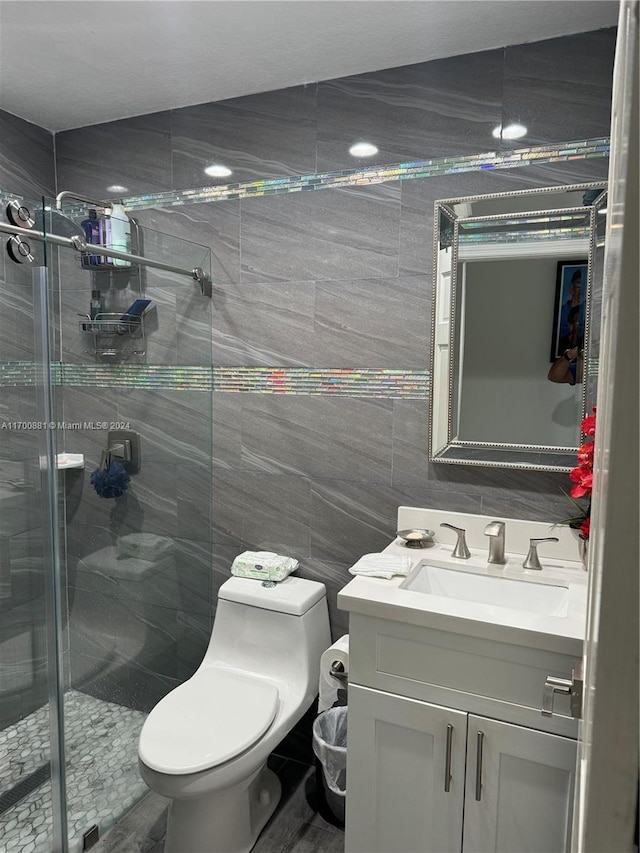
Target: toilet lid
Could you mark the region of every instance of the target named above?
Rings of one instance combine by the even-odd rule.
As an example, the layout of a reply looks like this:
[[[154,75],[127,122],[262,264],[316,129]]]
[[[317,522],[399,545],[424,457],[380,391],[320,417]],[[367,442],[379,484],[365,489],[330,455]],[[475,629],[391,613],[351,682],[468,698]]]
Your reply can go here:
[[[252,745],[270,726],[276,714],[278,703],[278,690],[274,685],[234,672],[217,669],[202,669],[186,682],[166,695],[151,712],[143,726],[139,743],[139,756],[148,767],[167,774],[188,774],[211,768],[231,759]]]

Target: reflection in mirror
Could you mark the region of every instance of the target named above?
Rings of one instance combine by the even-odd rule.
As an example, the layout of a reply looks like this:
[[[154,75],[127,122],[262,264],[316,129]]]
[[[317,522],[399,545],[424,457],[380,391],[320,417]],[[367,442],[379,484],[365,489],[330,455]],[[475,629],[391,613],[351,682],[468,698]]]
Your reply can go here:
[[[549,470],[567,470],[573,467],[587,396],[594,398],[589,366],[593,358],[589,340],[596,229],[606,202],[605,185],[591,184],[482,197],[437,201],[432,343],[430,457],[432,461]]]

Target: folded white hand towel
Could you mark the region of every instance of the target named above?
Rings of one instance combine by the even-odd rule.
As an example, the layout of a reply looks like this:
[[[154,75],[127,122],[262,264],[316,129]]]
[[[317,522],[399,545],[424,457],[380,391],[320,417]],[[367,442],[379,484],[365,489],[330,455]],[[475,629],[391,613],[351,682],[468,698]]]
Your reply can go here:
[[[390,554],[373,553],[362,556],[349,570],[350,574],[377,577],[389,579],[396,575],[401,575],[406,576],[411,568],[411,559],[407,556],[401,556]]]

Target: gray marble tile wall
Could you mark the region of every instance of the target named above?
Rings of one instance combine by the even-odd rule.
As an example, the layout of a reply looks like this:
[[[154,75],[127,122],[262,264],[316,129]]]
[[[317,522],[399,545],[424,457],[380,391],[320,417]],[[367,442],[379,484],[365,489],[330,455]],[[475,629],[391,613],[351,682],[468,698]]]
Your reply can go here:
[[[148,491],[149,519],[176,538],[186,557],[179,577],[190,592],[212,602],[234,556],[243,549],[269,548],[299,557],[302,575],[327,584],[333,635],[347,631],[347,616],[336,608],[336,593],[349,580],[348,568],[360,554],[384,547],[394,534],[397,506],[405,504],[553,521],[565,515],[563,475],[432,465],[426,461],[427,403],[423,400],[213,393],[213,478],[207,479],[200,425],[210,416],[208,395],[130,391],[115,394],[118,414],[140,426],[153,461],[161,469]],[[513,148],[515,143],[493,139],[494,126],[520,120],[530,129],[517,146],[608,135],[615,30],[606,30],[318,83],[60,133],[56,138],[58,187],[104,198],[111,183],[125,185],[130,194],[225,183],[226,179],[207,178],[202,169],[213,161],[226,164],[240,181]],[[152,357],[191,365],[205,355],[205,324],[211,323],[214,366],[425,368],[428,363],[433,203],[437,198],[606,179],[606,159],[496,171],[139,212],[141,224],[212,247],[214,290],[210,316],[176,288],[162,306],[177,323],[158,332]],[[190,674],[204,648],[210,617],[192,600],[175,614],[176,655],[166,668],[157,665],[156,692]],[[90,497],[78,511],[85,521],[69,528],[79,559],[88,548],[87,530],[95,530],[95,544],[109,542],[113,532]],[[79,389],[64,392],[68,415],[107,405],[110,395]],[[364,138],[375,141],[380,153],[364,161],[347,155],[350,144]],[[178,412],[189,465],[172,441]]]
[[[0,476],[0,728],[10,725],[40,707],[47,700],[47,663],[43,559],[46,545],[43,541],[38,512],[40,496],[37,487],[38,431],[26,428],[12,429],[9,425],[16,422],[32,423],[39,418],[34,387],[2,388],[0,399]],[[55,187],[53,135],[0,109],[0,188],[28,199],[32,210],[42,193],[50,195]],[[0,362],[34,361],[34,307],[31,270],[10,260],[5,251],[7,236],[3,234],[0,243]]]
[[[142,464],[122,498],[100,499],[90,481],[108,439],[104,431],[86,428],[65,433],[66,450],[85,455],[85,468],[67,486],[66,539],[69,589],[70,681],[76,687],[106,700],[148,711],[165,694],[192,673],[200,661],[210,634],[215,570],[212,565],[210,511],[211,502],[212,416],[211,391],[63,387],[63,413],[66,422],[119,422],[140,435]],[[211,365],[211,301],[203,298],[193,282],[150,269],[113,274],[81,270],[74,259],[61,251],[59,287],[62,335],[61,361],[74,364],[115,363],[88,353],[94,339],[79,332],[77,311],[87,311],[91,287],[100,288],[107,310],[124,311],[138,294],[138,275],[142,276],[142,293],[152,300],[151,320],[146,324],[146,362],[158,365]],[[124,536],[150,533],[172,543],[170,554],[146,565],[138,581],[122,575],[119,543]],[[185,260],[176,255],[173,262],[179,265]],[[128,363],[123,356],[116,363]]]

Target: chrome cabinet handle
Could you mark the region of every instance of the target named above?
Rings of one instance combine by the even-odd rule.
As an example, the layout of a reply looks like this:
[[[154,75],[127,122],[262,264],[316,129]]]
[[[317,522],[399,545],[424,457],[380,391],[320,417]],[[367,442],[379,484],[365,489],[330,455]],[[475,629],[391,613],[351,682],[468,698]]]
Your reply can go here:
[[[475,792],[475,801],[481,801],[482,785],[482,773],[483,751],[483,745],[484,733],[481,731],[477,731],[477,746]]]
[[[547,675],[543,691],[542,706],[541,712],[543,716],[552,717],[554,712],[554,696],[558,693],[570,696],[570,712],[572,717],[580,719],[582,711],[583,689],[582,661],[578,661],[573,668],[571,680]]]
[[[450,790],[451,778],[452,780],[451,772],[452,750],[452,739],[454,727],[450,724],[447,725],[446,744],[445,769],[444,791],[448,793]]]

